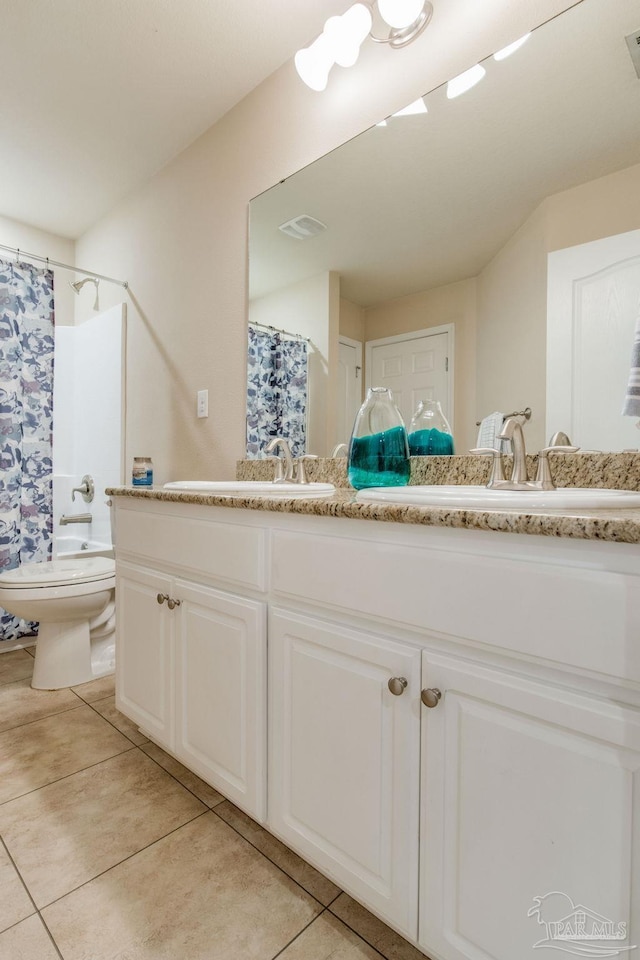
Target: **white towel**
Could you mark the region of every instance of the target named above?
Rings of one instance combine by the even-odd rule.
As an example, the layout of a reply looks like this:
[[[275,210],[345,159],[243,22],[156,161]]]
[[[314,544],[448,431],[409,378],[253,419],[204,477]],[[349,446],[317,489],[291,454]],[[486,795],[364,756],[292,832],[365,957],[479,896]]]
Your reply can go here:
[[[504,415],[500,412],[493,412],[482,420],[479,428],[477,440],[477,447],[500,449],[505,443],[496,439],[502,431],[504,420]]]
[[[631,366],[625,401],[622,413],[626,416],[631,416],[640,417],[640,315],[636,322],[632,351]]]

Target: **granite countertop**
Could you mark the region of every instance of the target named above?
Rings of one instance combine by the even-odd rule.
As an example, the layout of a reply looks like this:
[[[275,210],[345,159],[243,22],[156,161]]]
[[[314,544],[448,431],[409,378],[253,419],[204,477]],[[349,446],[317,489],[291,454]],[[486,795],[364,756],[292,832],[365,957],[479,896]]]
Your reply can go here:
[[[640,540],[640,508],[632,510],[606,509],[573,511],[561,510],[541,510],[525,512],[520,509],[456,509],[449,507],[418,506],[391,504],[360,503],[355,501],[356,491],[350,488],[337,488],[334,495],[324,498],[308,498],[226,496],[170,491],[159,488],[110,487],[106,491],[107,495],[171,502],[320,516],[326,516],[443,527],[486,530],[500,532],[638,544]]]

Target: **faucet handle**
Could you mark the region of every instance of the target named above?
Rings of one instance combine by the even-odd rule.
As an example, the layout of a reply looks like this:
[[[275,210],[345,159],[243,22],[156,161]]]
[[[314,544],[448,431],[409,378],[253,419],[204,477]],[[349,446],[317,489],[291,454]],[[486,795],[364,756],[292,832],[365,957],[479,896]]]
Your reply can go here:
[[[299,457],[296,462],[297,466],[297,470],[295,480],[298,484],[305,484],[309,483],[306,474],[305,461],[318,459],[317,455],[306,454]]]
[[[481,447],[468,450],[470,454],[476,456],[492,456],[493,460],[490,478],[487,485],[490,488],[497,484],[505,480],[502,454],[500,450],[492,447]]]
[[[562,445],[553,445],[544,448],[539,452],[538,457],[537,473],[535,483],[539,487],[544,490],[556,489],[552,478],[549,465],[549,453],[569,454],[577,452],[580,448],[576,446]]]
[[[274,482],[280,482],[284,480],[284,463],[282,459],[278,456],[268,456],[266,459],[274,462]]]

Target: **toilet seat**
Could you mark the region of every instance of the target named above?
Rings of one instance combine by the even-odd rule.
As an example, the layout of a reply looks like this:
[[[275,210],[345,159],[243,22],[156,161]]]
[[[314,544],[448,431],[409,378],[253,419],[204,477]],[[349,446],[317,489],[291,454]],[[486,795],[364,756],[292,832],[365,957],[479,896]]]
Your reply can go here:
[[[15,569],[0,574],[0,587],[15,589],[33,589],[93,583],[113,579],[115,575],[115,560],[96,556],[79,559],[64,559],[24,564]]]

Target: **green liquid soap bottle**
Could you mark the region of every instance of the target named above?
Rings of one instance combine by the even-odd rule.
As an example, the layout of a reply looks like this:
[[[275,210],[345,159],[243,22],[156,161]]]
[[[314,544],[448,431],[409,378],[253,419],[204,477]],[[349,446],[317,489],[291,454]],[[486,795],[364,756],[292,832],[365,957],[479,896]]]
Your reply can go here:
[[[383,486],[402,486],[408,483],[410,475],[409,449],[406,429],[400,413],[394,403],[391,391],[386,388],[374,387],[369,389],[366,399],[357,415],[350,443],[348,465],[348,480],[355,489]]]

